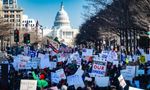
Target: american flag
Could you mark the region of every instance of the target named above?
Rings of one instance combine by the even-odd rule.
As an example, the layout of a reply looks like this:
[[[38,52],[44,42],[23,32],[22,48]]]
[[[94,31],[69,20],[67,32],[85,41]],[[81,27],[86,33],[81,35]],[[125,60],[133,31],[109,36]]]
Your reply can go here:
[[[50,42],[49,46],[55,53],[59,53],[59,52]]]

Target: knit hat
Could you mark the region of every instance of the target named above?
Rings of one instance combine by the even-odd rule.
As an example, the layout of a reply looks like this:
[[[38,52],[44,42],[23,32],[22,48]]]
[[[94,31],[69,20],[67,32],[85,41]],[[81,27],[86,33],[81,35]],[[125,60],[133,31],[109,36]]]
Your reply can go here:
[[[40,79],[45,79],[45,75],[44,74],[40,74]]]

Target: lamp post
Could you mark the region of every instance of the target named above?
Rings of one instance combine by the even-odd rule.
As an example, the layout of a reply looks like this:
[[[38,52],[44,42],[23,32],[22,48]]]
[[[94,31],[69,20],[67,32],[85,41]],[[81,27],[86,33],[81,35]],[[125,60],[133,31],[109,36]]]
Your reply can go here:
[[[139,41],[140,37],[138,33],[137,38],[137,47],[139,47]]]

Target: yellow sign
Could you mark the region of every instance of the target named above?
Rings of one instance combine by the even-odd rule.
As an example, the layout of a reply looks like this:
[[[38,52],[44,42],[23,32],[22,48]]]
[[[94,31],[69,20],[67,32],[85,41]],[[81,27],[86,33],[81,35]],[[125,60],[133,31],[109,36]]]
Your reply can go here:
[[[140,57],[140,63],[144,64],[146,61],[145,57],[146,56],[142,55]]]

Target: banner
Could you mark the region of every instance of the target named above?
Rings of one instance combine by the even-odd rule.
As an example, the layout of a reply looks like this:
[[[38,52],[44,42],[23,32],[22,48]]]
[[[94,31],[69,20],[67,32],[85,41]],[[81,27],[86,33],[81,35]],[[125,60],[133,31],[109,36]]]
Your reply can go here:
[[[105,76],[106,70],[107,62],[103,61],[94,61],[92,69],[92,73],[99,76]]]
[[[127,85],[122,75],[121,74],[118,78],[119,82],[120,82],[120,86],[123,88]]]
[[[37,84],[37,80],[21,80],[20,89],[21,90],[36,90]]]

